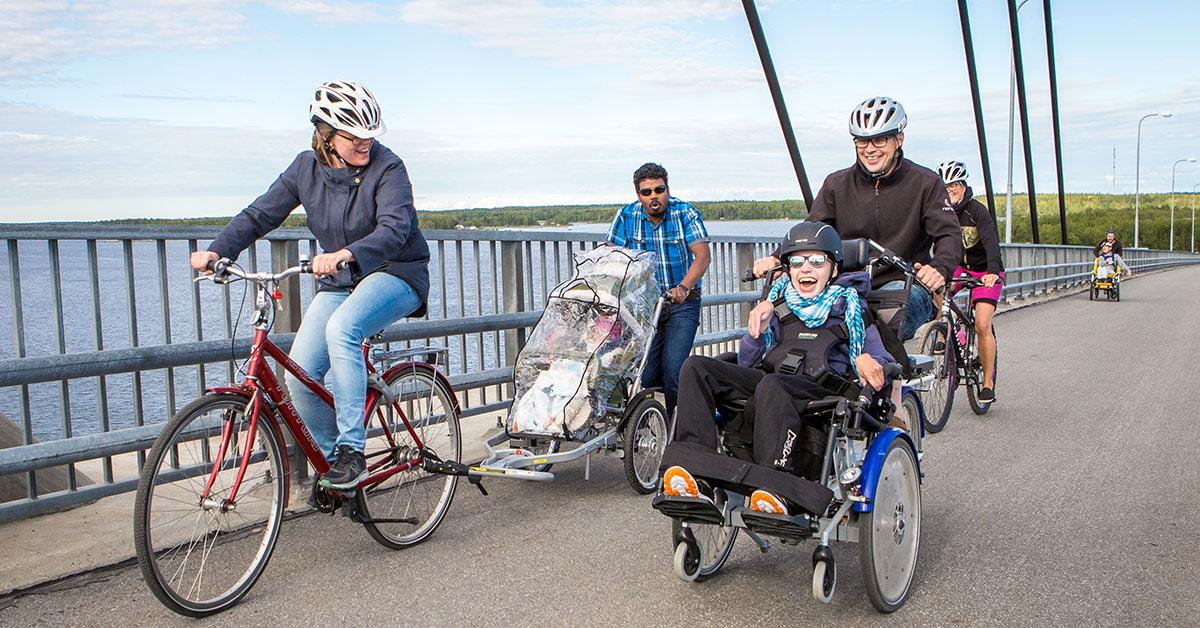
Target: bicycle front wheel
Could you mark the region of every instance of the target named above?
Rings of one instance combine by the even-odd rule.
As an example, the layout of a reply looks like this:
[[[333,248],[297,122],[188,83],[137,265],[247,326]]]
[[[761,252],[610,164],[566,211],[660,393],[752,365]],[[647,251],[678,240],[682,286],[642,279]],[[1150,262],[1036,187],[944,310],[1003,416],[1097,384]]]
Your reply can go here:
[[[134,537],[139,566],[149,588],[164,605],[179,614],[195,617],[211,615],[234,605],[247,593],[265,569],[275,545],[284,510],[287,486],[285,451],[276,421],[266,419],[264,407],[252,434],[248,410],[253,409],[244,396],[210,393],[189,404],[167,423],[148,454],[141,473],[135,503]],[[244,461],[247,465],[239,483],[237,479]]]
[[[932,379],[923,398],[925,413],[925,430],[930,433],[936,433],[944,429],[952,408],[954,392],[957,386],[957,381],[955,340],[948,331],[949,327],[945,321],[939,321],[930,325],[920,343],[920,353],[934,358],[934,367],[931,375]]]
[[[365,456],[371,476],[392,473],[383,478],[360,487],[357,493],[358,507],[365,520],[364,525],[373,538],[386,547],[398,549],[417,544],[429,537],[442,521],[455,494],[458,476],[426,472],[418,461],[423,452],[429,452],[446,461],[460,461],[462,451],[458,409],[452,392],[430,366],[410,365],[396,369],[385,376],[384,380],[394,399],[390,402],[382,396],[371,410]]]

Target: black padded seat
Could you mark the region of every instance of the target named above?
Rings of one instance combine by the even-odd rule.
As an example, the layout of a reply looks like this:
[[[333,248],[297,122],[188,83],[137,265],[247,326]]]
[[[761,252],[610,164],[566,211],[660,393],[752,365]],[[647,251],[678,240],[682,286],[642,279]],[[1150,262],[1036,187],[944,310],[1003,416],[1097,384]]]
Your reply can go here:
[[[843,255],[842,272],[851,272],[864,270],[871,261],[872,250],[868,245],[866,239],[862,238],[843,240]]]

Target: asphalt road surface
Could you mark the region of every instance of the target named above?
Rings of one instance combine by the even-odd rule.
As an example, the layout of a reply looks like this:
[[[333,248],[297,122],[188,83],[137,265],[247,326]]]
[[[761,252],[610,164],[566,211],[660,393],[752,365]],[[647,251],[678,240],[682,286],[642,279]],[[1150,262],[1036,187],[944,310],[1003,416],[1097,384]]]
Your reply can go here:
[[[443,526],[421,546],[398,552],[379,547],[362,528],[341,517],[310,515],[287,521],[267,572],[240,605],[202,624],[277,625],[323,624],[449,626],[478,625],[627,625],[714,626],[899,622],[944,625],[1193,625],[1200,613],[1200,468],[1194,462],[1200,447],[1200,376],[1196,367],[1200,343],[1200,268],[1186,268],[1126,282],[1120,303],[1091,302],[1082,294],[997,317],[1001,365],[998,402],[984,418],[972,414],[960,390],[947,429],[928,440],[923,491],[923,539],[912,595],[894,615],[878,615],[866,598],[854,545],[835,545],[840,584],[832,604],[820,605],[810,595],[812,542],[799,547],[774,545],[765,555],[743,536],[721,575],[701,584],[685,584],[672,574],[669,520],[650,508],[649,498],[632,494],[617,459],[594,458],[591,481],[584,481],[582,462],[559,466],[555,482],[491,481],[487,498],[463,484]],[[71,579],[0,603],[0,624],[155,625],[184,623],[154,600],[135,565]]]

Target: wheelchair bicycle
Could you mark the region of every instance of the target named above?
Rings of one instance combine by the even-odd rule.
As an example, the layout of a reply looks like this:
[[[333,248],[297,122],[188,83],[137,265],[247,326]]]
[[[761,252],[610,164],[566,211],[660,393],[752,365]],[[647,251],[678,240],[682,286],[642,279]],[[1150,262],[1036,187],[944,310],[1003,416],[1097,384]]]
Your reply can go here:
[[[806,423],[828,426],[819,481],[804,480],[807,498],[794,515],[772,514],[751,510],[747,497],[757,486],[715,481],[712,502],[697,498],[657,495],[651,505],[672,519],[673,563],[675,574],[686,582],[698,582],[714,576],[724,567],[739,532],[745,532],[764,553],[771,545],[764,537],[775,537],[783,544],[797,545],[814,538],[818,541],[812,555],[812,594],[819,602],[830,603],[837,586],[837,569],[830,542],[859,542],[859,557],[869,600],[879,612],[894,612],[906,602],[918,560],[921,532],[921,501],[923,412],[919,391],[932,371],[933,361],[930,357],[904,355],[884,368],[888,378],[903,377],[902,406],[907,412],[912,433],[888,425],[897,410],[886,392],[878,393],[865,383],[858,392],[809,402],[803,415]],[[844,269],[870,268],[887,264],[903,270],[908,278],[904,298],[916,275],[906,262],[870,240],[850,240],[845,242]],[[746,478],[781,472],[743,461]],[[737,413],[744,403],[725,409]],[[879,301],[867,303],[874,310]]]
[[[1129,272],[1124,268],[1117,267],[1104,277],[1100,277],[1100,258],[1094,260],[1091,276],[1091,285],[1089,291],[1089,300],[1101,300],[1101,291],[1105,299],[1120,302],[1120,276]]]

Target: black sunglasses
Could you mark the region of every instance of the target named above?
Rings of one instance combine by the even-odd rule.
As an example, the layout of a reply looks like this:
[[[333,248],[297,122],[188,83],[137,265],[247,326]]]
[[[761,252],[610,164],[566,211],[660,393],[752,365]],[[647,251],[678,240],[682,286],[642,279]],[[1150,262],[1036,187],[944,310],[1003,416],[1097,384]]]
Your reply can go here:
[[[667,190],[667,186],[665,185],[660,185],[652,189],[646,188],[639,189],[640,196],[649,196],[653,194],[661,194]]]

